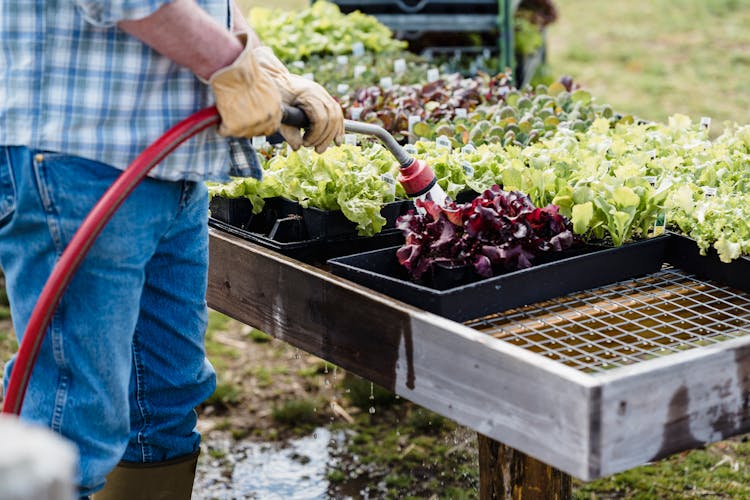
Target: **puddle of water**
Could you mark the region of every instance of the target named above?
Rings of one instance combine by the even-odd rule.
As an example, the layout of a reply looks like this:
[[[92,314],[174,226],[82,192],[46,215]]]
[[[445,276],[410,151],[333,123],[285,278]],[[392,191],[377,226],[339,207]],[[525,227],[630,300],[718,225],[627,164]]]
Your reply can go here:
[[[330,484],[326,477],[326,469],[336,462],[329,447],[333,439],[340,441],[344,436],[334,436],[327,428],[319,428],[311,435],[289,441],[281,445],[263,442],[242,441],[233,443],[229,440],[208,442],[209,449],[220,451],[224,456],[218,459],[211,459],[199,466],[192,500],[266,499],[271,500],[321,500],[330,498],[329,491]]]
[[[232,477],[232,483],[236,494],[243,495],[255,494],[258,498],[277,499],[325,499],[329,484],[325,474],[327,465],[330,459],[328,450],[331,434],[327,429],[319,428],[314,435],[290,441],[285,448],[273,449],[267,445],[254,443],[247,448],[245,459],[236,463]]]

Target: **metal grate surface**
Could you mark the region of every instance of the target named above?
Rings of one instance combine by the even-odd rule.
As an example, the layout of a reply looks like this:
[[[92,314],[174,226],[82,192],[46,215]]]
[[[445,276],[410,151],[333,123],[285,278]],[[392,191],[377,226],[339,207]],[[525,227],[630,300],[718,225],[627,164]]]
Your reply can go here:
[[[598,372],[750,334],[750,294],[699,279],[676,268],[666,267],[658,273],[581,292],[467,322],[468,326],[586,372]]]

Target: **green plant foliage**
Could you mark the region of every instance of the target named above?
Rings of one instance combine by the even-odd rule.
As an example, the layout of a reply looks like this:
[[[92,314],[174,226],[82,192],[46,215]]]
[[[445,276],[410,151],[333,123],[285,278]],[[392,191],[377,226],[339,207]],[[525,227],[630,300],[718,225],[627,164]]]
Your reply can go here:
[[[383,205],[405,196],[403,188],[394,181],[398,175],[398,165],[392,155],[379,144],[373,143],[365,147],[350,145],[329,148],[322,155],[309,148],[292,151],[279,150],[277,154],[264,163],[264,176],[262,181],[251,179],[236,179],[226,184],[209,184],[209,195],[231,198],[246,196],[253,202],[253,212],[259,213],[263,206],[263,198],[282,196],[298,202],[304,207],[313,207],[325,210],[341,210],[348,219],[357,223],[357,229],[360,235],[372,235],[378,233],[386,223],[380,212]]]
[[[321,0],[315,2],[308,8],[296,11],[290,11],[257,7],[250,10],[249,21],[262,41],[272,48],[277,56],[286,63],[305,59],[313,55],[336,55],[351,54],[356,43],[360,43],[366,51],[377,53],[404,49],[407,44],[392,37],[391,31],[374,17],[357,11],[344,15],[336,4]]]

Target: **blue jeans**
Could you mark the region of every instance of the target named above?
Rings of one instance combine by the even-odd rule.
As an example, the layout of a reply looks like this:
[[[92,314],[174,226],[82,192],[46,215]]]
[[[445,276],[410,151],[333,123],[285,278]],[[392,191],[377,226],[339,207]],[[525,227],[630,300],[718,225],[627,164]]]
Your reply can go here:
[[[90,250],[70,284],[53,317],[30,380],[22,411],[22,418],[46,425],[73,441],[80,451],[80,493],[86,496],[102,487],[106,474],[121,460],[133,462],[159,462],[195,452],[199,446],[195,409],[215,390],[215,374],[204,353],[204,335],[207,322],[206,290],[208,250],[207,224],[208,196],[203,183],[173,182],[145,179],[119,209]],[[14,327],[21,338],[38,296],[55,263],[88,212],[121,172],[104,164],[62,154],[36,151],[23,147],[0,147],[0,264],[5,274]],[[6,367],[5,384],[13,365],[13,360]]]

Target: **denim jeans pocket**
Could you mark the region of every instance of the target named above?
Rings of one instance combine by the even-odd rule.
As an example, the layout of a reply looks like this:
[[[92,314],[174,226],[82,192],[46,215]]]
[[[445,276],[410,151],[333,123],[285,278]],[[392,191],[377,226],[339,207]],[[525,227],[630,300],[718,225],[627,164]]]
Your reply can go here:
[[[0,227],[2,227],[8,222],[15,211],[16,205],[16,192],[11,163],[10,152],[7,147],[0,147]]]

